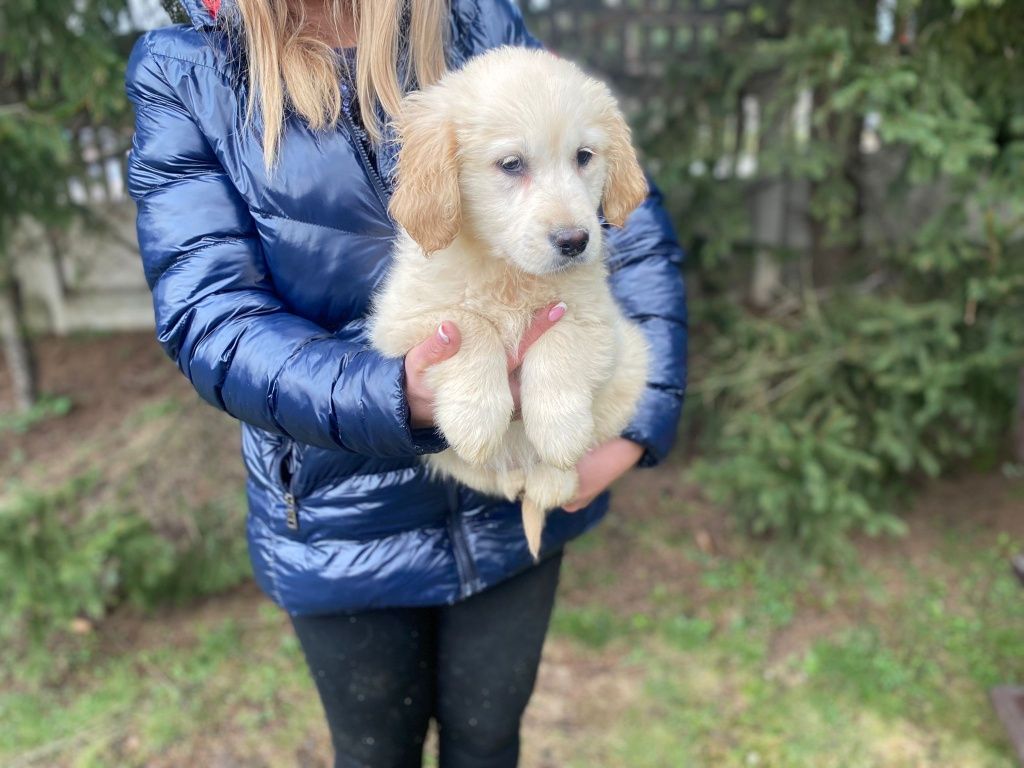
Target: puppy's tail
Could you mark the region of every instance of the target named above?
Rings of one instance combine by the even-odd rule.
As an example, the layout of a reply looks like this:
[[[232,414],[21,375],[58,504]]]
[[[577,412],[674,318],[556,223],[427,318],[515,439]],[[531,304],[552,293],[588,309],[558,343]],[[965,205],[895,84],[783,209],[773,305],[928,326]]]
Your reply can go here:
[[[546,510],[528,496],[524,496],[522,503],[522,519],[524,531],[527,541],[529,550],[535,562],[538,560],[541,542],[541,538],[546,518]]]

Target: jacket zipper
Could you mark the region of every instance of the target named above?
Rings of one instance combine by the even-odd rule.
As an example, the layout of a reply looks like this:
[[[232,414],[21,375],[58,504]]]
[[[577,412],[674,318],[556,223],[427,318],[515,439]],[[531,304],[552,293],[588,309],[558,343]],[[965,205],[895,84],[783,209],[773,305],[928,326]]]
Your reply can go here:
[[[388,210],[388,202],[390,197],[384,186],[383,182],[373,165],[363,145],[363,141],[352,120],[347,109],[342,108],[342,118],[345,124],[364,170],[370,179],[375,192],[385,212]]]
[[[460,596],[464,598],[470,596],[478,587],[479,577],[469,549],[461,518],[459,502],[458,486],[454,480],[447,479],[449,513],[448,524],[449,535],[451,540],[460,582]]]
[[[449,508],[448,528],[460,582],[460,596],[467,597],[475,591],[479,578],[469,549],[461,519],[457,483],[448,479],[448,496]],[[361,138],[347,109],[342,108],[342,117],[364,170],[370,179],[375,192],[385,212],[387,212],[390,197],[380,176],[370,160]],[[289,506],[289,527],[298,528],[297,518],[294,508],[294,496],[290,492],[284,497]]]
[[[299,522],[297,508],[297,502],[294,492],[295,460],[296,444],[290,441],[286,450],[277,465],[278,478],[284,485],[283,497],[286,509],[286,525],[289,530],[297,531],[299,527]],[[281,475],[281,470],[285,466],[288,470],[288,477],[286,482]]]
[[[284,495],[286,506],[286,522],[287,526],[290,530],[297,531],[299,526],[295,497],[289,490]]]

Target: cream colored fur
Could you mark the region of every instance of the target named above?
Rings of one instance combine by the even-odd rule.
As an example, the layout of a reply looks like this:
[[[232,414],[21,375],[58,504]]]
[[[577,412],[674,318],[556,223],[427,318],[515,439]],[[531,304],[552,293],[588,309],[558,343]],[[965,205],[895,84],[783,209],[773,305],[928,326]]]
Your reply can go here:
[[[575,465],[590,448],[619,434],[630,420],[646,380],[648,350],[640,330],[623,316],[608,287],[598,209],[601,204],[610,222],[620,225],[646,195],[647,185],[632,147],[628,128],[607,86],[547,52],[503,47],[476,58],[435,85],[406,97],[397,126],[402,142],[391,212],[402,228],[396,244],[392,268],[375,298],[370,327],[372,342],[382,354],[399,357],[435,332],[442,319],[458,324],[462,344],[455,356],[428,369],[426,380],[436,394],[435,419],[451,448],[425,458],[433,469],[483,492],[522,500],[524,529],[532,555],[537,556],[546,512],[575,498],[578,481]],[[505,352],[516,349],[536,310],[559,300],[567,303],[567,314],[531,346],[521,365],[521,420],[512,421],[513,401],[508,385]],[[551,232],[562,227],[585,228],[591,237],[584,253],[568,259],[550,241]],[[522,175],[508,174],[498,163],[519,156],[525,165]],[[580,149],[593,151],[588,164],[577,162]]]

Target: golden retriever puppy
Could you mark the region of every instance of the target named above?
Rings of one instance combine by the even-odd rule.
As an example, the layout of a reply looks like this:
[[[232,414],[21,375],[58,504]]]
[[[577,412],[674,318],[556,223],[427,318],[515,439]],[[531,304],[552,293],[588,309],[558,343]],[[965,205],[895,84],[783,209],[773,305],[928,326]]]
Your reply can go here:
[[[461,347],[453,357],[428,369],[427,382],[436,394],[435,421],[451,448],[424,458],[434,469],[480,491],[522,501],[524,531],[532,554],[537,557],[546,512],[573,499],[577,490],[576,463],[590,448],[619,434],[629,422],[646,380],[648,350],[640,330],[623,316],[608,287],[599,206],[610,224],[619,226],[647,194],[647,185],[631,143],[629,129],[608,87],[570,63],[544,51],[504,47],[475,58],[434,85],[407,97],[396,123],[401,142],[391,214],[401,226],[390,271],[375,298],[369,327],[373,345],[386,356],[402,356],[449,318],[461,329]],[[536,310],[560,299],[568,306],[565,316],[531,346],[520,367],[521,420],[514,420],[505,353],[516,349]]]

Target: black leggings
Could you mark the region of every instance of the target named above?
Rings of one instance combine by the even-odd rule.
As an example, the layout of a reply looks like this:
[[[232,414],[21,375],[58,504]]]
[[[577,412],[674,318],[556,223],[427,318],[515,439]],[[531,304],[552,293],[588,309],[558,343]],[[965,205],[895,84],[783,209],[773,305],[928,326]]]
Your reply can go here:
[[[293,618],[293,623],[324,706],[335,751],[335,768],[417,768],[421,765],[424,739],[432,715],[438,722],[441,768],[510,768],[518,764],[520,719],[531,696],[557,587],[561,558],[561,551],[527,571],[454,605],[431,608],[405,608]]]

